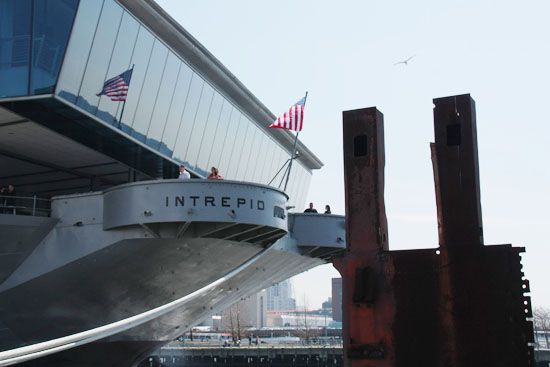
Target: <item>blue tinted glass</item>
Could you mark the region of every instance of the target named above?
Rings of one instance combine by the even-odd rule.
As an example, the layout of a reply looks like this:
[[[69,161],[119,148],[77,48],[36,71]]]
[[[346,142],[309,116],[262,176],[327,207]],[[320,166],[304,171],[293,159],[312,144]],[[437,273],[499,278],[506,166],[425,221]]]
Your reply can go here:
[[[140,26],[138,33],[137,40],[133,49],[131,63],[134,67],[126,101],[124,111],[120,112],[119,118],[122,122],[121,126],[122,130],[130,133],[138,103],[141,93],[149,60],[151,56],[154,40],[153,36],[145,28]]]
[[[188,164],[186,153],[189,140],[197,112],[197,110],[201,96],[204,83],[204,80],[196,74],[193,74],[187,97],[186,98],[184,111],[181,117],[180,125],[178,130],[173,154],[173,158],[181,162]]]
[[[168,156],[172,156],[173,151],[181,121],[189,90],[192,74],[191,69],[185,64],[180,61],[180,64],[174,93],[170,105],[170,110],[168,114],[167,121],[163,133],[160,146],[160,151]]]
[[[195,116],[193,128],[191,133],[186,152],[185,159],[193,169],[197,170],[199,167],[196,166],[203,133],[209,116],[214,94],[213,88],[209,84],[205,83],[203,89],[200,102]],[[207,171],[203,168],[201,172],[197,171],[199,173],[208,175]]]
[[[0,0],[0,97],[26,95],[28,92],[28,72],[30,48],[31,20],[31,0]]]
[[[245,174],[248,167],[248,162],[251,152],[251,148],[254,137],[257,131],[256,127],[248,118],[244,118],[244,121],[247,126],[246,133],[244,138],[243,147],[240,155],[238,161],[237,161],[239,165],[237,170],[236,179],[239,180],[245,180]]]
[[[233,108],[230,114],[229,125],[226,132],[226,137],[225,135],[221,156],[219,162],[216,166],[222,169],[226,178],[231,178],[233,173],[231,170],[231,159],[235,144],[237,133],[240,126],[240,122],[241,114],[237,108]]]
[[[162,76],[164,72],[168,53],[168,49],[159,41],[155,41],[149,62],[147,68],[140,96],[134,117],[132,128],[132,135],[140,141],[144,141],[150,124],[154,106],[160,85]]]
[[[63,64],[57,85],[56,92],[59,96],[73,103],[76,101],[88,59],[101,12],[103,7],[103,1],[95,0],[80,0],[78,9]]]
[[[100,98],[98,94],[102,89],[104,81],[114,76],[107,74],[122,18],[123,11],[121,7],[113,1],[106,1],[103,7],[87,63],[86,69],[81,84],[77,101],[77,105],[92,113],[96,113]]]
[[[202,135],[198,157],[196,165],[202,169],[210,173],[210,167],[208,166],[211,153],[213,149],[213,143],[215,136],[217,127],[220,119],[223,102],[223,97],[218,93],[214,93],[214,95],[206,125]]]
[[[147,135],[146,143],[152,147],[158,150],[165,126],[175,88],[181,61],[171,52],[169,52],[165,66],[161,83],[157,94],[153,112]]]
[[[241,157],[243,149],[245,143],[245,139],[250,125],[247,118],[243,115],[238,113],[239,120],[235,135],[229,163],[227,170],[227,177],[236,180],[238,179],[238,175],[239,169],[242,164]]]
[[[33,38],[32,59],[31,82],[31,94],[53,93],[57,78],[63,59],[72,25],[78,4],[78,0],[34,0],[33,27]]]
[[[226,167],[220,167],[220,165],[222,150],[224,146],[224,142],[227,134],[227,130],[230,122],[231,114],[233,107],[226,99],[223,104],[219,119],[214,135],[215,135],[214,139],[212,143],[212,148],[208,162],[207,166],[214,166],[219,168],[217,169],[223,169],[224,173]]]
[[[122,19],[108,69],[105,78],[109,78],[118,75],[131,68],[131,60],[139,29],[139,24],[132,16],[125,12],[123,14]],[[122,103],[111,100],[108,96],[102,95],[100,98],[98,108],[95,114],[102,120],[112,124],[117,123],[122,111]],[[130,88],[133,88],[132,79],[130,81]]]

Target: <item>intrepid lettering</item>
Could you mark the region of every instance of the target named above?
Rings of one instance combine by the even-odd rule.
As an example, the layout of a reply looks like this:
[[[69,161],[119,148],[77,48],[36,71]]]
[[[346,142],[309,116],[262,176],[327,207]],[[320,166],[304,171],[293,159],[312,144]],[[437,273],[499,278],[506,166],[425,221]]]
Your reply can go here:
[[[253,210],[259,210],[263,211],[265,208],[265,201],[239,197],[235,198],[225,196],[220,198],[212,196],[175,196],[173,197],[165,196],[165,206],[168,207],[172,206],[177,207],[206,207],[249,208]]]

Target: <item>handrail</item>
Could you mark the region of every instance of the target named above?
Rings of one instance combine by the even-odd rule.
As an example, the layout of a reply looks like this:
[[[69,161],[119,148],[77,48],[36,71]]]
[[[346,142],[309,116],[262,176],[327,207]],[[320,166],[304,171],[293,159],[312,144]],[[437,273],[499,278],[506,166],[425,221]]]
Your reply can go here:
[[[51,199],[41,198],[35,195],[31,196],[7,195],[4,192],[4,195],[0,195],[0,213],[6,214],[40,216],[49,216],[51,209]]]
[[[42,357],[76,347],[85,344],[116,334],[120,333],[154,319],[176,309],[186,303],[229,280],[254,263],[264,254],[265,250],[259,253],[224,276],[209,284],[181,298],[143,313],[109,324],[85,331],[51,340],[13,349],[8,351],[0,352],[0,367],[11,365]]]

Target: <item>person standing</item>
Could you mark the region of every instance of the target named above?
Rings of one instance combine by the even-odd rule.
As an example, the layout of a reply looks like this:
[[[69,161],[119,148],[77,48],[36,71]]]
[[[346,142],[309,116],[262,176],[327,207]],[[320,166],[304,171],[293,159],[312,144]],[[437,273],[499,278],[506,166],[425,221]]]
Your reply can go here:
[[[215,167],[211,167],[211,173],[207,178],[207,179],[212,180],[222,180],[225,178],[219,174],[219,170]]]
[[[14,186],[11,184],[9,184],[7,189],[4,195],[5,197],[5,204],[7,212],[9,212],[13,211],[14,214],[16,214],[15,209],[16,196],[16,192]]]
[[[190,173],[187,171],[184,165],[180,165],[179,168],[179,175],[178,179],[181,180],[189,180],[191,177]]]
[[[305,210],[304,209],[304,213],[318,213],[316,209],[314,209],[313,203],[309,203],[309,207]]]
[[[324,214],[331,214],[331,209],[329,205],[325,205],[325,210]]]
[[[0,186],[0,213],[5,213],[6,199],[5,192],[6,194],[6,188],[2,186],[1,188]]]

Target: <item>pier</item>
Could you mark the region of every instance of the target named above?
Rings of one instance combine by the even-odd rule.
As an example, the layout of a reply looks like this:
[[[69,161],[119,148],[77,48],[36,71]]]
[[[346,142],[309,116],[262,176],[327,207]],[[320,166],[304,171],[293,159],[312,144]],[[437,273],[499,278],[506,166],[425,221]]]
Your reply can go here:
[[[184,367],[229,366],[235,367],[240,366],[277,366],[292,367],[296,366],[327,367],[338,367],[343,366],[343,350],[341,346],[327,345],[316,346],[310,345],[277,346],[270,345],[266,346],[222,347],[217,346],[205,347],[182,347],[172,346],[161,348],[159,352],[141,363],[138,367]]]

